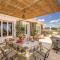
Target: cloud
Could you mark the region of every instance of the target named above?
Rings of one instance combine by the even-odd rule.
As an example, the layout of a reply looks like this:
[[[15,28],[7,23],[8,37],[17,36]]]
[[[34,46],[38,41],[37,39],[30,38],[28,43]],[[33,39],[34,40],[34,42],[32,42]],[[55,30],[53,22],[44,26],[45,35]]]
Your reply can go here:
[[[48,24],[43,24],[46,26]]]
[[[60,21],[58,24],[60,25]]]
[[[44,22],[46,20],[44,19],[36,19],[39,21]]]
[[[60,20],[60,19],[55,19],[57,20],[52,20],[48,23],[58,23]]]

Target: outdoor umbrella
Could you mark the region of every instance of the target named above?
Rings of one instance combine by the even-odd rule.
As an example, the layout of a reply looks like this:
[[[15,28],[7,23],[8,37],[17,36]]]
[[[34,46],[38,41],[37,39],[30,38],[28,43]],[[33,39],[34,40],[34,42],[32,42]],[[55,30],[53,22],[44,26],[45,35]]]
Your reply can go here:
[[[0,0],[0,13],[1,13],[13,16],[20,18],[28,19],[31,18],[44,15],[52,13],[59,11],[60,11],[60,7],[57,1],[58,0]]]

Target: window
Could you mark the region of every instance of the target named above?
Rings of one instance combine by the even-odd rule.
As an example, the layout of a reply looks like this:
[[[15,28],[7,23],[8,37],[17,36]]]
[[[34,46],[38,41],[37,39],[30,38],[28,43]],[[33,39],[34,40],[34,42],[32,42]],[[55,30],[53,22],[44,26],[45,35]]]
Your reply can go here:
[[[1,36],[1,20],[0,22],[0,38]]]
[[[7,22],[3,22],[3,36],[7,36]]]
[[[12,23],[10,21],[8,24],[8,35],[11,36],[12,34]]]
[[[0,20],[0,36],[1,38],[1,33],[3,37],[8,36],[6,35],[11,36],[12,36],[12,22],[3,22],[2,25]],[[1,31],[2,29],[2,33]],[[2,27],[2,28],[1,29],[1,27]]]

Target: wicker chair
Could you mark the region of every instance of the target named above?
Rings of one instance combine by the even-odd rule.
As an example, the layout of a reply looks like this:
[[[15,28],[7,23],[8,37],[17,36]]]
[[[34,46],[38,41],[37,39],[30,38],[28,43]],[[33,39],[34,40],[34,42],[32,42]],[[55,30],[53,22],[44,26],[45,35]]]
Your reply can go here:
[[[53,48],[56,52],[57,53],[60,49],[60,45],[59,47],[60,41],[58,40],[56,40],[53,44]]]
[[[0,46],[0,60],[2,60],[3,56],[2,50]]]
[[[9,46],[5,44],[6,45],[1,44],[0,47],[0,48],[2,52],[3,58],[2,56],[1,60],[10,60],[8,59],[12,60],[14,58],[12,57],[16,55],[16,53],[12,53],[15,51],[10,48],[12,47],[9,47]]]
[[[40,46],[39,50],[35,51],[39,54],[41,55],[39,56],[43,58],[41,59],[39,60],[46,60],[47,59],[49,55],[50,49],[46,49],[48,48],[42,46],[42,43],[40,43]]]

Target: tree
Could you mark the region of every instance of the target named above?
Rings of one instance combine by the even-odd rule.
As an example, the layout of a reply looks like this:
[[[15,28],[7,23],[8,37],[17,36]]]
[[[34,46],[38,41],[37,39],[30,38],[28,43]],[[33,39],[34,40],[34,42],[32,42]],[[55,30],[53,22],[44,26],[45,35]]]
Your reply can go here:
[[[17,38],[20,34],[20,33],[24,33],[25,32],[25,28],[22,24],[18,23],[16,25],[16,34]]]

